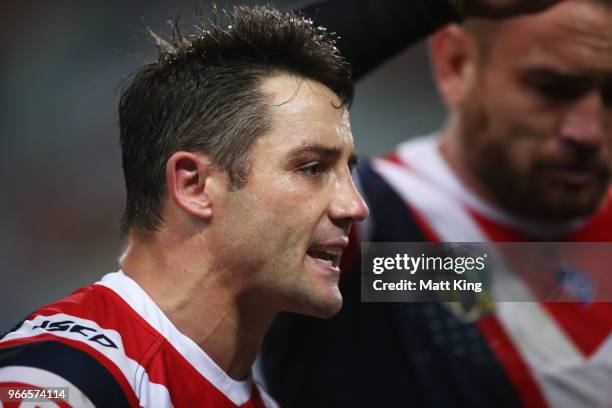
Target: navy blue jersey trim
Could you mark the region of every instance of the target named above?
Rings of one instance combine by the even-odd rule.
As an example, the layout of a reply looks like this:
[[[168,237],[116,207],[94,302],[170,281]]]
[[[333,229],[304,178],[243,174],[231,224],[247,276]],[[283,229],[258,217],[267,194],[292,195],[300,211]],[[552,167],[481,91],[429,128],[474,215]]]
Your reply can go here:
[[[17,331],[20,326],[24,323],[27,318],[25,318],[15,325],[10,329],[7,331],[1,334],[0,335],[0,340],[7,336],[10,333]]]
[[[375,242],[422,242],[426,241],[425,237],[412,217],[410,212],[409,205],[403,201],[401,197],[392,189],[382,177],[372,169],[369,160],[360,160],[357,172],[361,185],[362,191],[369,206],[370,212],[370,217],[374,222],[374,227],[372,236],[368,238],[368,241]]]
[[[78,387],[90,400],[96,407],[130,407],[128,400],[118,382],[108,370],[92,356],[83,351],[59,342],[51,341],[42,341],[18,345],[0,349],[0,368],[10,366],[24,366],[42,369],[56,374]]]
[[[268,333],[262,349],[262,369],[272,395],[284,406],[295,408],[384,407],[486,408],[491,406],[509,408],[521,407],[521,401],[497,357],[476,324],[462,321],[441,303],[362,303],[360,297],[360,273],[358,264],[349,272],[342,288],[344,303],[342,310],[331,320],[323,320],[288,314],[281,315]],[[357,168],[361,189],[369,205],[372,222],[369,241],[386,242],[426,241],[413,218],[409,206],[365,160]]]

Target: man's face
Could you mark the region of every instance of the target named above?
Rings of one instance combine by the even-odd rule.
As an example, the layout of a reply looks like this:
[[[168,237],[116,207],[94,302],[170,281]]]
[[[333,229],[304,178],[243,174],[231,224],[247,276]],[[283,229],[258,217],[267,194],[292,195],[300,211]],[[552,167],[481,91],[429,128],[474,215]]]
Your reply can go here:
[[[263,299],[270,307],[323,317],[332,316],[341,308],[342,300],[338,287],[340,255],[347,244],[350,224],[367,216],[367,208],[352,182],[351,169],[357,159],[347,111],[333,92],[318,82],[286,75],[280,75],[266,79],[262,87],[271,105],[271,130],[254,141],[249,153],[250,173],[246,186],[236,191],[228,191],[218,205],[213,205],[213,222],[223,234],[215,251],[225,263],[219,266],[237,271],[234,279],[246,279],[245,283],[256,299]]]
[[[589,214],[597,209],[609,186],[612,155],[612,8],[606,8],[587,1],[567,1],[540,15],[515,19],[497,24],[492,33],[490,45],[481,57],[471,92],[459,109],[462,125],[462,144],[464,157],[469,167],[500,204],[515,212],[529,217],[552,220],[564,220]]]

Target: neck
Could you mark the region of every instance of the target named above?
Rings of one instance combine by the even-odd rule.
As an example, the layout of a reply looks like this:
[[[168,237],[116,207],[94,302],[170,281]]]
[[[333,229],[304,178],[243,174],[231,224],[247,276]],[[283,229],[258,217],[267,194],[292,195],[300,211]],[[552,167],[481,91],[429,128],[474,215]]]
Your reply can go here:
[[[202,255],[202,249],[197,249],[193,238],[171,242],[161,231],[152,236],[142,239],[134,235],[130,237],[125,251],[120,260],[121,269],[140,285],[178,329],[202,348],[207,355],[226,373],[235,380],[242,380],[248,378],[260,344],[276,313],[271,310],[267,310],[255,299],[259,297],[249,294],[247,290],[233,282],[244,281],[242,276],[233,278],[223,271],[213,265],[207,265]]]

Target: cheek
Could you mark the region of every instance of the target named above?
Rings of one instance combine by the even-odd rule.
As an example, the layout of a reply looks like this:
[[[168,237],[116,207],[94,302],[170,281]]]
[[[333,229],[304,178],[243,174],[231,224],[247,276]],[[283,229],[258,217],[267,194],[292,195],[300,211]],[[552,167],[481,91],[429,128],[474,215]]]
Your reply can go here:
[[[528,173],[538,156],[541,145],[545,139],[540,132],[516,120],[517,115],[513,112],[504,111],[502,106],[491,104],[482,104],[478,99],[462,114],[466,122],[462,133],[465,138],[464,146],[470,146],[466,151],[467,157],[472,166],[480,172],[502,174],[506,177],[521,177]]]
[[[513,168],[516,173],[525,173],[531,170],[541,160],[554,153],[557,146],[556,128],[561,113],[557,107],[545,106],[534,100],[534,97],[515,90],[509,93],[507,98],[497,97],[489,99],[490,103],[483,106],[483,115],[486,119],[486,129],[480,140],[484,150],[495,151],[497,156],[504,157],[507,164]]]
[[[535,135],[539,136],[555,134],[564,112],[563,105],[549,101],[521,83],[517,73],[498,68],[491,70],[492,74],[486,78],[481,89],[482,99],[495,123],[503,129],[492,129],[498,131],[508,133],[516,133],[521,128],[527,136]]]
[[[542,155],[542,146],[544,141],[537,137],[525,137],[525,129],[519,129],[516,131],[521,133],[513,138],[512,133],[503,147],[503,149],[507,157],[507,161],[509,166],[514,169],[514,173],[517,175],[529,176],[529,174],[537,165]]]
[[[267,189],[262,189],[254,198],[256,206],[252,214],[258,218],[256,226],[268,239],[288,248],[306,245],[326,213],[322,198],[324,194],[320,188],[303,179],[301,175],[289,174],[267,181]]]

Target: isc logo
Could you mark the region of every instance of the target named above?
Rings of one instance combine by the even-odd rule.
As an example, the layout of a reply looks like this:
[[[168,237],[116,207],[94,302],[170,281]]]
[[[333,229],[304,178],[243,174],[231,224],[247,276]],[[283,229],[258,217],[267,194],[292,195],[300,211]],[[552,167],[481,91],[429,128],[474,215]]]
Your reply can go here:
[[[97,330],[90,327],[87,327],[68,320],[56,322],[52,322],[49,320],[45,320],[41,325],[34,326],[32,330],[41,329],[50,332],[67,332],[79,334],[91,341],[106,347],[118,348],[112,340]]]

